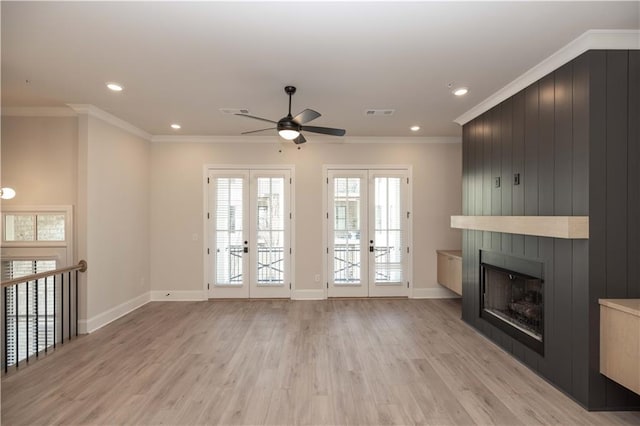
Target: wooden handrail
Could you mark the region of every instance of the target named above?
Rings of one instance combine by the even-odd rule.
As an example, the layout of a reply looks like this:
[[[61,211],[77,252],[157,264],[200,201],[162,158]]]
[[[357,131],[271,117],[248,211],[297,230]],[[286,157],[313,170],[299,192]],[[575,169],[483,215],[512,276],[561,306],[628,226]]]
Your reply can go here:
[[[55,275],[77,270],[84,273],[87,269],[87,263],[85,260],[81,260],[77,265],[67,267],[45,272],[34,274],[13,279],[5,281],[2,281],[2,288],[25,282],[33,281]]]

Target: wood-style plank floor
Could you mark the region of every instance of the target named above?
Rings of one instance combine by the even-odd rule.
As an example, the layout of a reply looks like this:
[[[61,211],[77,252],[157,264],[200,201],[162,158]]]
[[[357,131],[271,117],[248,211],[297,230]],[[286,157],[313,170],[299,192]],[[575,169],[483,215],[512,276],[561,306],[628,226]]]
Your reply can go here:
[[[11,373],[2,379],[2,425],[73,424],[277,424],[384,425],[388,424],[481,425],[535,425],[640,424],[640,412],[589,413],[460,321],[460,302],[453,300],[386,300],[157,302],[148,304],[91,335],[81,337],[16,373]]]

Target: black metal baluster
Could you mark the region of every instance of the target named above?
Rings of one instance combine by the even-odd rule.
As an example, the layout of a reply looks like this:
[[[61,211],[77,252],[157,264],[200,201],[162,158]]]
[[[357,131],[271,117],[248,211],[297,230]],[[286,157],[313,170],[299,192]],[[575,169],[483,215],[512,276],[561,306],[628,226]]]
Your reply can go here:
[[[25,327],[26,349],[26,361],[28,364],[29,360],[29,282],[27,282],[29,281],[25,282],[26,292],[25,308],[26,318]]]
[[[8,371],[8,314],[8,303],[7,305],[8,288],[4,286],[4,362],[5,360],[4,367],[5,373],[9,372]]]
[[[17,369],[19,366],[19,320],[18,315],[19,309],[19,297],[18,284],[14,285],[15,299],[15,365]]]
[[[75,273],[75,330],[76,338],[78,335],[78,270],[76,270]]]
[[[48,277],[46,278],[45,279],[45,292],[44,290],[45,304],[45,353],[49,352],[48,351],[48,297],[48,281],[49,281]]]
[[[69,271],[68,274],[68,339],[71,340],[72,334],[72,322],[71,324],[72,318],[71,307],[72,303],[71,286],[71,271]]]
[[[64,273],[60,273],[61,279],[61,345],[65,344],[64,343]]]
[[[39,328],[40,330],[39,323],[39,307],[38,302],[39,284],[39,280],[38,278],[35,282],[35,301],[34,299],[36,316],[35,327],[35,341],[36,353],[36,357],[39,357]]]
[[[57,308],[56,301],[56,291],[57,293],[56,286],[56,277],[54,274],[54,280],[53,285],[54,289],[53,294],[53,305],[54,309],[53,316],[53,344],[54,350],[56,347],[56,317],[56,306]]]

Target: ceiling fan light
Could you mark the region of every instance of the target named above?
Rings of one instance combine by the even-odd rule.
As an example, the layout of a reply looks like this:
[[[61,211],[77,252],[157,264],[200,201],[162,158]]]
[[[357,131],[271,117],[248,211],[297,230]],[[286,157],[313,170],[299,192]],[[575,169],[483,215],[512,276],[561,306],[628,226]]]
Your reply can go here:
[[[297,138],[300,134],[300,132],[295,130],[287,129],[281,129],[283,130],[279,130],[279,135],[283,138],[287,140],[292,140]]]

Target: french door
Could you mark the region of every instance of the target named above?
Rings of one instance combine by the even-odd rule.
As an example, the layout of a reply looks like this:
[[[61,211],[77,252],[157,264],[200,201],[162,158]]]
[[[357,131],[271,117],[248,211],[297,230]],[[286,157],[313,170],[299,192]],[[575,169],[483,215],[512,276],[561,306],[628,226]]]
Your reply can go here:
[[[333,170],[329,169],[327,177],[328,193],[328,297],[359,297],[408,296],[408,231],[409,215],[407,207],[408,185],[408,172],[404,170]]]
[[[289,298],[291,293],[290,267],[291,259],[290,232],[290,188],[291,182],[289,170],[209,170],[208,242],[209,276],[209,298]]]

